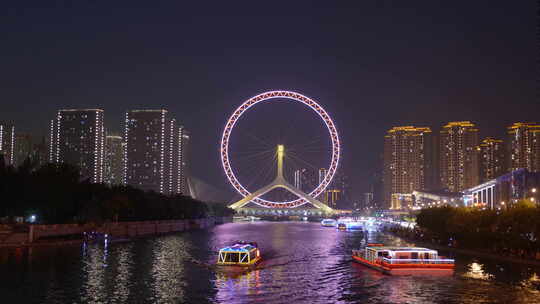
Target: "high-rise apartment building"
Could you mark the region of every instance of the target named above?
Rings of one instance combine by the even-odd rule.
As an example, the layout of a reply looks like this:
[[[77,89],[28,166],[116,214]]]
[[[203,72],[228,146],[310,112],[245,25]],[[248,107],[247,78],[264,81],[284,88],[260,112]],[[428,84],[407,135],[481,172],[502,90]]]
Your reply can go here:
[[[478,145],[478,130],[473,123],[466,121],[460,121],[458,122],[449,122],[440,132],[440,177],[441,185],[452,192],[458,192],[476,185],[479,183],[479,171],[477,147]]]
[[[319,200],[327,205],[332,208],[350,208],[349,195],[349,186],[347,177],[338,169],[334,175],[331,182],[327,187],[325,191],[321,193],[318,197]],[[325,177],[328,172],[324,167],[319,170],[319,184],[323,181]],[[313,190],[316,186],[318,185],[314,185]]]
[[[323,202],[333,209],[337,209],[338,207],[338,202],[341,198],[341,190],[339,189],[332,188],[324,191],[323,196],[324,194],[323,198],[322,202]]]
[[[318,178],[318,182],[320,185],[323,181],[327,173],[327,169],[325,168],[320,168],[319,171]]]
[[[49,152],[50,162],[71,164],[79,168],[80,174],[82,179],[88,179],[94,183],[103,183],[104,151],[104,111],[100,109],[64,109],[58,111],[56,119],[51,121],[50,128],[50,145]]]
[[[47,144],[46,137],[42,137],[40,141],[38,142],[34,142],[32,146],[32,151],[30,156],[32,161],[34,165],[38,168],[44,165],[49,162],[49,157],[48,153],[49,149]]]
[[[189,162],[190,154],[190,134],[184,126],[179,126],[178,133],[178,142],[177,159],[178,157],[177,177],[178,179],[176,183],[177,192],[186,195],[191,195],[190,187],[188,182],[190,173],[190,160]]]
[[[26,159],[32,158],[33,148],[33,144],[31,136],[28,134],[24,134],[19,133],[15,134],[14,157],[14,165],[17,167],[23,164]]]
[[[363,208],[366,208],[373,207],[373,205],[374,197],[373,192],[365,192],[367,193],[363,193],[363,205],[362,203]]]
[[[124,144],[123,140],[121,136],[113,135],[107,135],[105,140],[104,181],[106,184],[113,185],[119,185],[123,183],[123,175],[124,165],[123,161],[124,155]]]
[[[422,190],[431,187],[431,183],[433,172],[432,130],[426,127],[402,126],[390,129],[384,139],[384,154],[383,159],[384,167],[383,171],[384,189],[384,199],[385,207],[389,208],[391,204],[393,194],[409,194],[416,190]]]
[[[124,183],[145,190],[151,190],[165,194],[173,194],[182,193],[188,195],[189,191],[187,183],[188,165],[187,154],[189,142],[189,135],[183,127],[177,125],[176,120],[165,110],[133,110],[126,113],[124,140],[125,145],[124,152]]]
[[[505,148],[502,140],[500,140],[488,137],[483,140],[477,148],[480,170],[480,181],[482,183],[495,178],[505,173],[505,154],[504,152]]]
[[[300,169],[298,169],[294,171],[294,187],[301,190],[302,186],[301,179],[302,181],[302,170]]]
[[[508,128],[508,169],[511,171],[521,168],[525,168],[531,172],[540,172],[540,124],[534,123],[522,123],[518,122],[509,127]]]
[[[15,136],[15,128],[12,124],[0,123],[0,162],[2,162],[6,165],[13,165],[14,163]]]
[[[320,179],[318,174],[319,174],[318,170],[310,168],[300,168],[294,171],[294,180],[293,185],[297,188],[307,193],[313,191],[319,184]],[[325,170],[324,168],[320,170]]]

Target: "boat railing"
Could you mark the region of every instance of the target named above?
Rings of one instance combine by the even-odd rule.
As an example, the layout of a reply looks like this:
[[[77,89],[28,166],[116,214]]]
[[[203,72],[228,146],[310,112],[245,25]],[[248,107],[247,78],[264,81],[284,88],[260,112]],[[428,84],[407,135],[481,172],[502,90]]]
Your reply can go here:
[[[400,259],[382,258],[382,262],[389,264],[454,264],[454,260],[452,259]]]

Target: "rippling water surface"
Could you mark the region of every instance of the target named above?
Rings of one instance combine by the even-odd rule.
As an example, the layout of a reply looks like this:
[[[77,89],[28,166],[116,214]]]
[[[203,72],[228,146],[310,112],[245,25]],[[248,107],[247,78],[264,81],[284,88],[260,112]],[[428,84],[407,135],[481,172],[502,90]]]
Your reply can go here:
[[[420,276],[388,276],[351,262],[350,250],[362,246],[366,240],[395,245],[411,245],[396,238],[374,231],[366,234],[355,232],[340,232],[335,229],[322,227],[317,223],[291,222],[226,223],[208,230],[193,231],[152,238],[140,239],[131,242],[57,248],[44,248],[0,250],[0,298],[2,303],[540,303],[540,269],[522,265],[505,263],[466,256],[456,256],[456,270],[453,276],[440,277]],[[261,269],[233,277],[215,272],[203,265],[192,263],[193,259],[210,264],[215,261],[218,248],[238,239],[258,241],[265,260]]]

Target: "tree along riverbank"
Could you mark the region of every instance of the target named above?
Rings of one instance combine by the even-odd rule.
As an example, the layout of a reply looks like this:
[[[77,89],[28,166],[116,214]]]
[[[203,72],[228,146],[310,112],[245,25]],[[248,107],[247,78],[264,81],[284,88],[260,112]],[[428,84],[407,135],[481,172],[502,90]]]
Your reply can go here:
[[[416,246],[421,246],[430,248],[438,250],[442,250],[471,256],[476,257],[488,258],[493,260],[509,262],[529,265],[540,266],[540,259],[527,259],[521,258],[517,256],[505,255],[478,250],[458,248],[446,245],[439,244],[429,240],[423,239],[419,239],[412,237],[407,233],[403,233],[403,229],[399,228],[399,229],[388,228],[385,232],[405,240],[409,242],[415,243]]]
[[[77,168],[66,164],[49,164],[39,167],[34,166],[28,161],[17,168],[3,165],[0,161],[0,219],[7,221],[17,217],[23,217],[40,224],[96,223],[115,222],[195,219],[226,216],[232,216],[234,212],[224,203],[203,202],[181,194],[166,195],[150,191],[145,191],[129,186],[113,186],[92,183],[87,179],[82,179]]]
[[[540,208],[525,202],[521,202],[505,210],[482,210],[470,208],[456,208],[448,206],[421,210],[417,217],[417,226],[413,229],[395,226],[388,228],[388,231],[407,240],[425,243],[432,247],[468,254],[494,258],[514,262],[540,265]]]

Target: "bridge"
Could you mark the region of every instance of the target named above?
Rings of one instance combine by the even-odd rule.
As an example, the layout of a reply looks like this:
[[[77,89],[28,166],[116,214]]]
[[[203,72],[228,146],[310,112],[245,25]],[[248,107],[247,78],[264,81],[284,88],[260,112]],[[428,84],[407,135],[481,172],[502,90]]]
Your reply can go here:
[[[289,216],[316,216],[331,215],[337,212],[336,211],[320,201],[299,189],[295,187],[286,180],[283,174],[283,160],[285,152],[285,148],[284,145],[277,145],[277,174],[274,180],[269,184],[259,189],[230,205],[228,206],[241,214],[256,215]],[[254,200],[277,188],[281,188],[288,191],[312,205],[312,208],[304,208],[300,207],[292,208],[281,208],[278,206],[270,208],[246,208],[245,206]]]

